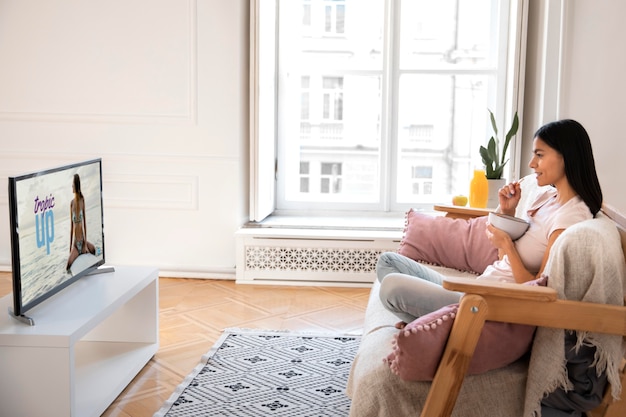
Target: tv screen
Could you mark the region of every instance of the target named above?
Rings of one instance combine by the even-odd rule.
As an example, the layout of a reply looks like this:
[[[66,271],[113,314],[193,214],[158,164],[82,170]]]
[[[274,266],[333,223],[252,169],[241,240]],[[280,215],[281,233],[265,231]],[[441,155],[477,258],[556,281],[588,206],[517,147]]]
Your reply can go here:
[[[96,159],[30,173],[9,178],[9,213],[10,219],[14,309],[13,314],[18,317],[105,262],[102,195],[102,174],[101,159]]]

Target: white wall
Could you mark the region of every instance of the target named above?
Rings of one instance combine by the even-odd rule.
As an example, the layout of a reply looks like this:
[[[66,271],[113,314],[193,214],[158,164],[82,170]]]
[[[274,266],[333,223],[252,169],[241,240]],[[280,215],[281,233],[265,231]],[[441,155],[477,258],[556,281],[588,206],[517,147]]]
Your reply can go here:
[[[624,161],[626,134],[622,132],[620,125],[626,109],[626,50],[620,45],[626,34],[626,29],[622,21],[626,13],[626,3],[622,0],[530,0],[527,65],[524,116],[524,146],[522,155],[528,157],[531,150],[532,133],[541,124],[552,120],[542,120],[543,116],[554,110],[555,118],[573,118],[582,123],[591,137],[597,169],[606,202],[621,212],[626,214],[626,195],[622,182],[626,175],[626,165]],[[556,80],[542,85],[544,64],[554,57],[544,55],[545,35],[550,30],[543,27],[543,22],[550,11],[563,14],[562,57]],[[555,104],[550,96],[546,97],[541,93],[545,90],[556,91]],[[555,109],[543,109],[544,105],[552,105]]]
[[[590,0],[576,0],[567,5],[567,13],[562,80],[560,116],[574,118],[584,124],[593,140],[595,160],[606,202],[626,214],[626,194],[624,186],[626,175],[626,130],[622,130],[621,123],[626,120],[626,50],[623,45],[623,40],[626,36],[626,30],[623,19],[626,14],[626,3],[622,0],[605,0],[601,2]]]
[[[235,254],[234,234],[247,216],[248,1],[244,0],[161,0],[107,1],[51,0],[44,2],[0,0],[0,177],[95,157],[103,157],[106,251],[108,263],[154,265],[165,271],[178,271],[187,275],[234,276]],[[0,187],[0,265],[10,265],[7,199],[7,186]]]
[[[70,0],[49,0],[37,3],[18,0],[0,0],[0,177],[53,165],[100,156],[104,160],[106,241],[107,257],[110,263],[154,265],[163,270],[202,276],[234,275],[235,255],[235,232],[248,216],[248,0],[112,0],[105,2]],[[625,93],[626,56],[619,44],[626,31],[619,18],[626,15],[626,3],[621,0],[529,0],[529,43],[524,112],[524,155],[530,155],[529,137],[543,119],[542,66],[545,60],[542,41],[545,6],[565,7],[563,61],[555,115],[579,119],[590,131],[606,201],[626,214],[626,198],[621,183],[626,173],[621,125]],[[0,266],[8,267],[10,256],[6,186],[0,186]]]

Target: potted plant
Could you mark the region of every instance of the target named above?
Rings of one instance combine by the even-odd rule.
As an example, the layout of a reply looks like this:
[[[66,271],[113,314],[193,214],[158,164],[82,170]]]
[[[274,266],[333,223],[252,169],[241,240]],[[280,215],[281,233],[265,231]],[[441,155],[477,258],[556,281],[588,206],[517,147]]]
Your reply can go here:
[[[499,146],[500,142],[498,138],[498,131],[494,115],[492,111],[488,109],[490,116],[490,120],[494,133],[491,137],[486,148],[484,146],[480,146],[480,154],[482,158],[482,161],[485,166],[486,174],[487,179],[501,179],[504,167],[508,161],[508,159],[505,160],[508,147],[512,138],[517,132],[519,125],[519,121],[517,112],[515,112],[512,124],[506,135],[502,149],[500,151]]]
[[[500,141],[498,138],[498,131],[493,111],[489,110],[491,124],[493,131],[493,135],[489,140],[486,148],[481,145],[479,150],[485,169],[485,175],[489,184],[489,194],[487,207],[496,207],[498,203],[497,191],[503,186],[505,181],[502,177],[503,170],[508,161],[506,158],[508,147],[512,139],[517,132],[519,127],[519,121],[517,112],[515,112],[512,124],[506,135],[501,150],[500,147]]]

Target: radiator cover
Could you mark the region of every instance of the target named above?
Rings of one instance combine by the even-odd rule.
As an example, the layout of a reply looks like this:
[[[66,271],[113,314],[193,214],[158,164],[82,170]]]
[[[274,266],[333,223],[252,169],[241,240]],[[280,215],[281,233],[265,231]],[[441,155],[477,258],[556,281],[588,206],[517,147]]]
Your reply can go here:
[[[379,255],[383,252],[397,250],[400,241],[401,231],[372,231],[315,229],[243,228],[236,233],[237,251],[236,278],[238,283],[278,283],[319,284],[323,283],[340,284],[371,284],[375,278],[375,268]]]

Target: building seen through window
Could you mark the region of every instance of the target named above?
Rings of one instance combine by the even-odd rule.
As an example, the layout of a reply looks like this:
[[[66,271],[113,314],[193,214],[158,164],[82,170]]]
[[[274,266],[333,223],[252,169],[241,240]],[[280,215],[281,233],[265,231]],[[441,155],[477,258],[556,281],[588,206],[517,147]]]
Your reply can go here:
[[[467,192],[471,172],[480,162],[478,148],[486,142],[490,134],[488,110],[504,103],[504,80],[506,76],[506,50],[498,41],[507,31],[507,2],[496,0],[457,1],[453,0],[279,0],[278,29],[278,180],[281,184],[277,202],[279,209],[320,208],[378,210],[402,210],[406,207],[448,201],[453,194]]]

